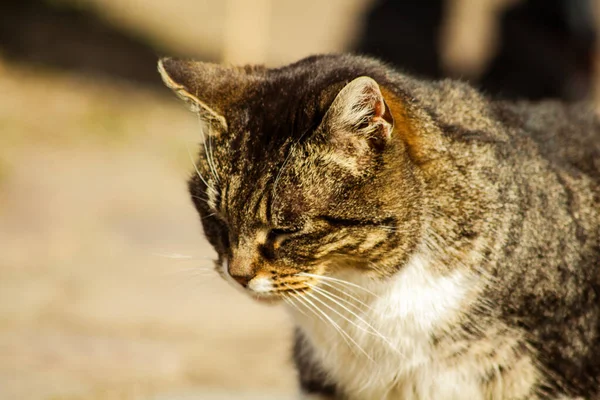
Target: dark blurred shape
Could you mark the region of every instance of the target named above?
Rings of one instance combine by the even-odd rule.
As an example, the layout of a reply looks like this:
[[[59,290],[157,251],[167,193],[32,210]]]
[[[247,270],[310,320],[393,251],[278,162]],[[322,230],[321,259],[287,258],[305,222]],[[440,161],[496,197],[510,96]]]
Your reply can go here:
[[[106,75],[148,85],[162,85],[157,76],[156,68],[157,54],[168,53],[149,45],[146,41],[121,30],[95,15],[91,9],[83,9],[58,5],[54,2],[39,0],[16,0],[2,2],[0,6],[0,53],[8,59],[92,74]]]
[[[435,78],[441,77],[440,59],[438,53],[438,35],[443,16],[443,0],[415,0],[397,1],[393,0],[385,1],[380,0],[375,2],[373,7],[366,18],[366,28],[356,49],[360,53],[369,54],[396,65],[404,71],[426,77]]]
[[[596,39],[591,0],[529,0],[520,2],[501,16],[500,42],[498,52],[486,69],[479,80],[471,82],[488,93],[505,98],[523,98],[527,99],[558,98],[566,100],[576,100],[591,96],[593,64],[593,55]],[[439,29],[442,23],[444,4],[443,0],[413,0],[401,1],[377,1],[367,18],[366,30],[356,50],[361,53],[371,54],[393,63],[408,72],[429,78],[439,78],[443,75],[438,51]]]
[[[591,0],[529,0],[517,5],[502,17],[502,32],[499,52],[482,78],[481,86],[485,89],[505,97],[522,97],[531,99],[552,98],[561,98],[567,100],[577,100],[589,96],[592,87],[593,59],[593,52],[595,48],[595,34]]]

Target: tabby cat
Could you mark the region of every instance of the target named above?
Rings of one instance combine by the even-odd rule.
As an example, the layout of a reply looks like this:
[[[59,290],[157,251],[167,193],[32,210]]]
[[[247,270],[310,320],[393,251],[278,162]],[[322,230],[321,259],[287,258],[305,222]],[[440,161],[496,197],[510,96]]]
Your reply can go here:
[[[303,395],[312,398],[361,399],[600,399],[600,126],[590,106],[547,102],[536,104],[492,101],[464,83],[453,81],[428,82],[406,76],[373,59],[349,55],[321,55],[273,70],[260,66],[234,67],[164,58],[158,65],[164,82],[203,119],[205,138],[189,188],[207,237],[218,253],[217,270],[226,280],[262,302],[283,301],[296,322],[294,354]]]

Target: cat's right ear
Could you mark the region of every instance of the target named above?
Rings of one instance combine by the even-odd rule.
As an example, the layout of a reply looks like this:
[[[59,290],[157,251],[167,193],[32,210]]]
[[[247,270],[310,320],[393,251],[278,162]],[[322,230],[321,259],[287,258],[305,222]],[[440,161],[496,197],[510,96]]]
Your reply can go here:
[[[320,128],[326,135],[328,141],[333,144],[337,154],[341,156],[345,165],[358,165],[362,164],[376,153],[384,149],[390,140],[394,126],[394,119],[377,82],[372,78],[365,76],[361,76],[347,83],[338,93],[324,116]]]
[[[250,81],[249,76],[254,70],[248,67],[230,67],[212,63],[173,59],[174,58],[163,58],[158,63],[158,70],[165,85],[171,89],[188,104],[192,111],[197,112],[201,118],[218,131],[227,131],[228,126],[226,116],[229,106],[244,95],[245,89]]]

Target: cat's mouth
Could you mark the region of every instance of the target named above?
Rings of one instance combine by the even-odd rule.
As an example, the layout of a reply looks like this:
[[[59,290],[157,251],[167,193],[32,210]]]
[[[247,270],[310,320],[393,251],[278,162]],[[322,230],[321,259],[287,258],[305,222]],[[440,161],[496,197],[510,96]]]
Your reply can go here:
[[[249,281],[246,289],[256,301],[266,304],[273,304],[281,302],[283,299],[282,293],[278,289],[278,285],[272,278],[265,276],[258,276]]]
[[[284,274],[281,276],[272,273],[260,272],[251,277],[235,277],[229,271],[228,261],[226,261],[216,269],[222,277],[236,288],[248,295],[254,300],[264,304],[276,304],[282,302],[288,302],[290,298],[294,298],[303,295],[318,283],[316,278],[320,276],[302,272]]]
[[[255,300],[265,304],[275,304],[284,301],[288,298],[302,295],[308,289],[308,285],[305,283],[306,279],[302,279],[302,283],[297,281],[288,283],[265,276],[259,276],[251,280],[245,289],[251,296]]]

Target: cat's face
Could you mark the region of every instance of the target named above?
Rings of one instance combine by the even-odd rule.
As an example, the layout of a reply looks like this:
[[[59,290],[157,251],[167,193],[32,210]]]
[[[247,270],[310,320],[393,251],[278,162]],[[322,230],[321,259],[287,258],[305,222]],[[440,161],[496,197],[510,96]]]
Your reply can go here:
[[[314,62],[288,69],[230,68],[201,63],[163,60],[159,67],[165,83],[197,111],[205,123],[203,142],[189,186],[193,201],[200,215],[206,236],[219,254],[217,269],[225,279],[259,299],[270,300],[300,294],[311,289],[324,274],[331,274],[341,269],[350,269],[375,277],[393,273],[396,266],[388,263],[391,254],[408,253],[416,244],[421,226],[419,211],[419,185],[403,142],[394,136],[394,114],[378,83],[357,71],[328,72],[315,67]]]

